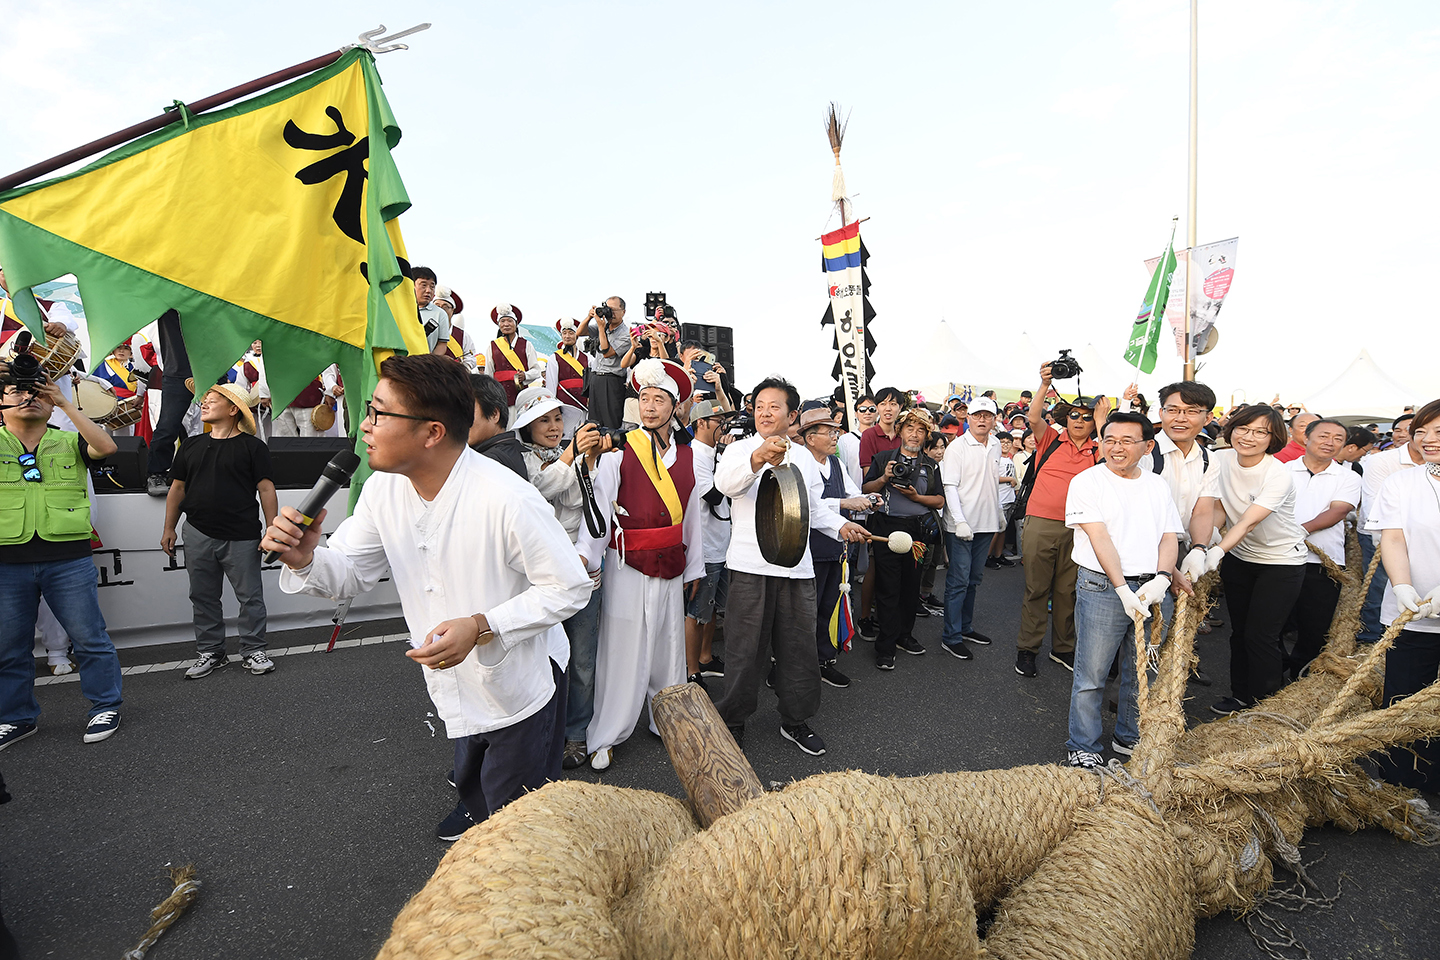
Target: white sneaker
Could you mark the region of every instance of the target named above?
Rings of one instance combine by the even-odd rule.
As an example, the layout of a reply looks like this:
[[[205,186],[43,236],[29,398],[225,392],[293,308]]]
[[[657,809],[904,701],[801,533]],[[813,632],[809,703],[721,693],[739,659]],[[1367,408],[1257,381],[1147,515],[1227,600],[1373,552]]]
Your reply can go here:
[[[254,675],[261,675],[272,671],[276,668],[274,663],[265,651],[259,651],[242,657],[242,665]]]
[[[68,660],[57,663],[51,663],[49,666],[53,676],[63,676],[74,672],[74,667]]]
[[[228,662],[228,656],[223,652],[209,652],[201,654],[194,664],[185,673],[185,679],[196,679],[205,677],[215,670],[225,666]]]
[[[613,748],[607,747],[596,751],[591,758],[590,765],[593,770],[598,771],[602,771],[610,767],[613,759]]]

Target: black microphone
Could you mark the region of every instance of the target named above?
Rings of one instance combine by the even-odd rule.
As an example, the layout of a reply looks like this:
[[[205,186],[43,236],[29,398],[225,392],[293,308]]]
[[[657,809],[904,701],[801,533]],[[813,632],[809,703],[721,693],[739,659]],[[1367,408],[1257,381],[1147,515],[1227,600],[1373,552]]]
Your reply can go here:
[[[352,450],[342,450],[333,457],[323,470],[322,474],[299,508],[302,528],[308,528],[312,523],[314,518],[324,507],[327,502],[336,491],[348,483],[360,462],[359,456]],[[278,559],[281,552],[272,550],[266,553],[263,559],[264,564],[274,564]]]

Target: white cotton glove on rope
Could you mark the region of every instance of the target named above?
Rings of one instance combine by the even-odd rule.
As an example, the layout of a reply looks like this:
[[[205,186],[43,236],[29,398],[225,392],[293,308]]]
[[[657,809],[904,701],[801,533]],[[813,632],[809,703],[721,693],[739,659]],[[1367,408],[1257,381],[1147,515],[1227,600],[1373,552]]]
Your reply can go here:
[[[1197,546],[1190,551],[1183,560],[1180,567],[1180,573],[1188,579],[1193,584],[1198,581],[1205,572],[1205,564],[1206,552],[1204,547]]]
[[[1169,576],[1161,574],[1143,584],[1137,592],[1137,596],[1147,613],[1154,604],[1161,603],[1170,587],[1171,583]]]
[[[954,525],[954,535],[959,539],[963,541],[972,541],[975,536],[968,522],[960,521]]]
[[[1428,593],[1424,599],[1431,609],[1427,616],[1431,619],[1440,619],[1440,585],[1438,585]]]
[[[1425,602],[1411,584],[1395,583],[1392,588],[1400,609],[1419,615],[1421,606]]]
[[[1225,550],[1217,545],[1208,549],[1205,555],[1205,572],[1209,573],[1217,570],[1226,554]]]
[[[1127,585],[1122,585],[1114,589],[1122,604],[1127,615],[1132,619],[1145,619],[1148,615],[1148,609],[1137,594]]]

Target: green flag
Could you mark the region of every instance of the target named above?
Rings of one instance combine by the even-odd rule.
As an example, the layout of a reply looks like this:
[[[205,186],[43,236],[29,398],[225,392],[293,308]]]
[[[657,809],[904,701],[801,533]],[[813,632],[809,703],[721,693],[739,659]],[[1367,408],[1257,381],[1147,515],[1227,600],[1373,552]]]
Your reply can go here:
[[[1145,373],[1153,373],[1156,364],[1159,338],[1173,275],[1176,269],[1177,262],[1173,247],[1173,230],[1172,237],[1165,254],[1157,264],[1146,292],[1144,301],[1136,317],[1124,356],[1126,363],[1136,367]]]

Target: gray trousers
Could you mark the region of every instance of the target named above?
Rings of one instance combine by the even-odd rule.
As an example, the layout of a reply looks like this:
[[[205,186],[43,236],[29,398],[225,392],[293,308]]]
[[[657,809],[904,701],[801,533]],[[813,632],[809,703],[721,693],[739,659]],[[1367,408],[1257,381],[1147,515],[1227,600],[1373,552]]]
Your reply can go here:
[[[770,669],[770,656],[776,660],[775,691],[779,699],[779,715],[786,726],[803,723],[818,712],[821,694],[820,670],[815,647],[816,595],[815,581],[749,574],[730,569],[725,632],[726,677],[724,694],[717,704],[718,712],[728,726],[741,726],[757,708],[759,691]]]
[[[207,537],[187,521],[182,526],[186,568],[188,575],[198,651],[223,653],[225,649],[225,626],[222,604],[223,578],[228,578],[239,604],[239,646],[242,654],[265,650],[267,615],[263,597],[259,540],[238,541],[220,540]]]

